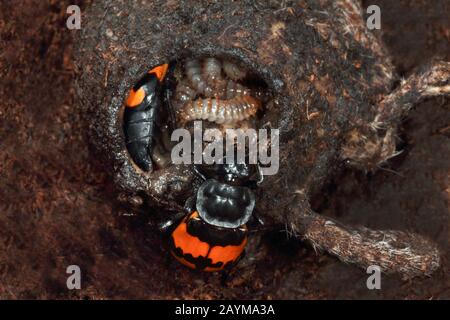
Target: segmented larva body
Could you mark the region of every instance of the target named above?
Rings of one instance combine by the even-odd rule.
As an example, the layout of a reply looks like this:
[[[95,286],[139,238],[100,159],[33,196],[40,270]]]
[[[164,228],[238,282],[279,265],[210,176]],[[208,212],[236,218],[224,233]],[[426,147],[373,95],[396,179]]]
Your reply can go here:
[[[225,99],[231,99],[235,97],[240,96],[253,95],[253,93],[251,89],[245,87],[238,83],[231,80],[225,80],[218,86],[217,90],[221,96]]]
[[[177,90],[181,92],[180,97],[184,94],[183,97],[192,97],[192,91],[203,95],[207,98],[213,98],[230,99],[236,96],[253,95],[251,90],[232,80],[227,80],[222,77],[221,71],[222,65],[220,61],[214,58],[207,58],[203,64],[203,68],[198,60],[190,60],[186,62],[186,74],[190,83],[183,82]]]
[[[249,118],[255,115],[261,106],[261,102],[259,100],[248,95],[238,96],[228,100],[222,100],[214,98],[197,99],[197,100],[186,103],[179,113],[180,121],[185,122],[196,120],[206,120],[220,124],[232,124]]]
[[[237,81],[243,79],[246,75],[246,71],[235,64],[229,61],[224,61],[223,64],[223,69],[225,73],[228,77],[234,81]]]
[[[222,74],[221,69],[222,71],[222,65],[221,61],[215,58],[207,58],[204,60],[203,69],[203,75],[206,79],[211,80],[221,79],[222,78]]]
[[[229,124],[234,125],[255,115],[269,96],[266,91],[247,87],[237,81],[244,81],[248,71],[229,61],[222,61],[216,58],[210,57],[203,59],[191,59],[186,61],[184,65],[186,77],[179,80],[176,90],[174,100],[172,104],[177,113],[178,119],[183,125],[189,121],[198,120],[205,120],[219,124]]]
[[[211,94],[204,94],[205,97],[208,98],[231,99],[238,96],[243,96],[247,95],[252,96],[264,101],[269,97],[268,93],[264,91],[252,89],[246,87],[236,82],[229,80],[222,79],[217,81],[211,86],[212,90],[213,90]],[[183,101],[189,100],[193,100],[197,94],[197,93],[190,85],[185,82],[181,82],[179,86],[176,90],[176,99]]]
[[[185,80],[182,80],[177,86],[175,95],[175,99],[180,101],[182,102],[189,101],[194,99],[197,93]]]
[[[192,87],[200,94],[202,94],[206,97],[213,97],[215,91],[214,85],[217,81],[222,80],[221,70],[222,68],[221,63],[218,59],[214,58],[205,59],[203,67],[199,61],[195,59],[187,61],[185,66],[186,70],[186,74]]]
[[[222,65],[221,61],[215,58],[207,58],[201,63],[196,59],[186,61],[185,71],[192,89],[208,98],[213,98],[230,99],[240,95],[251,95],[251,91],[240,84],[232,80],[227,80],[222,77]],[[243,71],[237,71],[232,74],[236,76],[236,72],[241,72],[243,78],[247,74]],[[237,66],[229,62],[223,65],[233,65],[236,70]],[[231,69],[234,67],[229,67],[227,68]]]

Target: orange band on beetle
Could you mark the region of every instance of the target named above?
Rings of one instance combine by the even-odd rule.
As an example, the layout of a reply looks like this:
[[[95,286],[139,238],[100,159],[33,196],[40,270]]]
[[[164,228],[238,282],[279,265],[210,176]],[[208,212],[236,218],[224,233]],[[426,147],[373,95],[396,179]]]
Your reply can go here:
[[[141,104],[145,97],[145,92],[143,88],[140,88],[136,91],[133,90],[135,89],[131,89],[127,99],[126,102],[127,107],[133,108]]]
[[[148,74],[154,73],[160,82],[162,82],[167,72],[169,65],[167,64],[163,64],[154,68],[147,72],[150,73]]]
[[[178,256],[173,250],[171,253],[176,259],[183,264],[193,269],[196,269],[196,265],[186,260],[183,256],[188,255],[192,256],[195,259],[199,258],[210,259],[212,264],[222,263],[219,267],[206,266],[203,271],[211,272],[223,270],[227,264],[235,262],[241,255],[247,243],[247,238],[244,238],[242,242],[238,245],[216,246],[211,247],[208,243],[202,241],[198,238],[189,234],[187,230],[187,221],[190,219],[194,219],[199,217],[198,211],[194,211],[191,215],[184,219],[172,233],[172,240],[173,238],[175,248],[181,249],[182,256]]]
[[[174,245],[182,250],[184,254],[191,254],[193,258],[203,257],[207,256],[210,246],[196,237],[190,235],[187,231],[187,225],[185,220],[173,231],[172,236],[174,241]]]
[[[235,245],[221,246],[216,246],[212,247],[208,256],[212,261],[213,264],[220,262],[224,264],[230,263],[237,260],[242,253],[247,243],[247,239],[244,239],[242,243],[236,246]]]

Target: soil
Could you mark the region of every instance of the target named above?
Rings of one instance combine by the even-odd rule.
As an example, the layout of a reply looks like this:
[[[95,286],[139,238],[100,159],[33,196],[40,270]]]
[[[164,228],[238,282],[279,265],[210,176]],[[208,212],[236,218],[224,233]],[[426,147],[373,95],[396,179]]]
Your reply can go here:
[[[223,285],[219,276],[192,272],[173,263],[161,246],[158,236],[142,226],[143,221],[136,217],[129,218],[114,200],[114,187],[107,172],[90,148],[85,124],[73,107],[74,103],[72,52],[74,30],[70,31],[65,28],[67,6],[75,3],[84,8],[89,4],[81,1],[42,1],[21,0],[14,3],[0,2],[0,96],[0,257],[0,298],[7,299],[102,299],[138,298],[155,299],[190,298],[284,299],[363,298],[386,299],[450,299],[450,113],[450,100],[436,99],[424,101],[403,123],[401,139],[404,152],[390,163],[388,167],[371,175],[347,170],[326,187],[320,207],[321,212],[352,224],[362,224],[372,228],[409,230],[428,236],[438,243],[443,253],[442,267],[431,277],[405,281],[396,276],[382,276],[382,290],[366,290],[367,273],[355,267],[344,264],[332,257],[316,252],[306,244],[286,240],[280,235],[264,239],[271,253],[263,264]],[[450,59],[450,1],[363,1],[364,6],[376,3],[381,7],[382,17],[381,35],[389,50],[399,73],[405,77],[417,66],[435,57]],[[82,272],[82,289],[69,291],[66,286],[66,267],[72,264],[80,265]]]

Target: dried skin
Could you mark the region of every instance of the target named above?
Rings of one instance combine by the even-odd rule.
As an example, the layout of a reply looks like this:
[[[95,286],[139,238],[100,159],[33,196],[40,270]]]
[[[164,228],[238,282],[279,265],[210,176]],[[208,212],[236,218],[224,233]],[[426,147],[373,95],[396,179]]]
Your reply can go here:
[[[417,234],[391,230],[372,230],[361,226],[355,227],[344,225],[330,218],[318,214],[312,211],[307,200],[299,190],[293,198],[292,205],[299,209],[294,209],[286,224],[287,231],[293,235],[300,235],[309,241],[316,250],[325,251],[337,257],[344,262],[355,264],[363,268],[373,265],[378,265],[383,273],[399,273],[405,278],[411,278],[424,275],[431,275],[440,265],[440,253],[436,244]]]
[[[389,159],[401,153],[396,150],[396,126],[418,102],[425,98],[450,95],[450,62],[434,62],[422,67],[405,80],[401,81],[400,86],[390,94],[385,97],[377,106],[378,113],[370,123],[360,125],[347,133],[344,144],[341,151],[341,157],[346,160],[352,165],[363,170],[374,170]]]
[[[369,126],[363,126],[365,127],[356,128],[350,131],[345,138],[346,140],[341,150],[341,158],[345,160],[348,164],[361,170],[370,171],[375,171],[384,163],[389,159],[399,154],[396,150],[396,142],[395,131],[392,127],[385,131],[384,135],[379,134],[377,130]]]
[[[371,125],[376,128],[380,127],[382,128],[396,123],[415,105],[422,99],[429,97],[440,96],[450,96],[450,62],[445,62],[441,61],[428,64],[423,66],[400,84],[399,88],[384,98],[380,103],[378,108],[379,112]]]
[[[402,274],[406,278],[424,275],[430,275],[440,266],[440,258],[439,251],[436,245],[427,239],[417,234],[391,230],[373,230],[363,227],[350,228],[341,224],[334,220],[310,212],[309,216],[304,214],[302,224],[306,229],[303,236],[310,241],[316,249],[324,250],[337,257],[344,262],[355,264],[364,268],[373,265],[379,266],[382,272]]]

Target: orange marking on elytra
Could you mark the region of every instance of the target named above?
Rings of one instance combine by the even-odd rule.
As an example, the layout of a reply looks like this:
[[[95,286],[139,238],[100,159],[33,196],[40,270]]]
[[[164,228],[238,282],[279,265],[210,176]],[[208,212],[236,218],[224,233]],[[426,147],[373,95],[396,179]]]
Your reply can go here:
[[[187,225],[185,221],[184,221],[173,231],[172,235],[174,242],[175,248],[181,248],[184,254],[191,254],[195,258],[202,256],[202,257],[206,257],[210,247],[208,243],[203,242],[198,238],[190,235],[187,231]]]
[[[197,258],[201,257],[211,259],[211,264],[223,263],[218,267],[213,267],[209,266],[205,267],[204,271],[211,272],[223,270],[226,264],[236,261],[242,253],[247,243],[247,237],[238,245],[216,246],[212,247],[207,243],[202,241],[198,238],[189,234],[187,230],[187,226],[186,222],[190,219],[196,218],[200,215],[195,210],[190,216],[184,219],[172,233],[172,237],[174,242],[174,246],[181,249],[183,255],[190,254],[193,258]],[[183,257],[178,256],[172,251],[172,255],[181,263],[193,269],[197,268],[194,264],[188,261]]]
[[[223,262],[224,265],[229,262],[232,262],[236,260],[242,253],[245,247],[247,240],[248,239],[244,239],[242,243],[240,245],[236,246],[232,245],[224,246],[216,246],[212,248],[208,257],[208,258],[212,259],[212,263],[214,264],[219,262]]]
[[[167,72],[169,65],[167,64],[163,64],[154,68],[147,72],[150,73],[148,74],[154,73],[160,82],[162,82]]]
[[[145,92],[143,88],[140,88],[136,91],[133,90],[135,89],[131,89],[127,99],[126,102],[127,107],[133,108],[141,104],[145,97]]]

